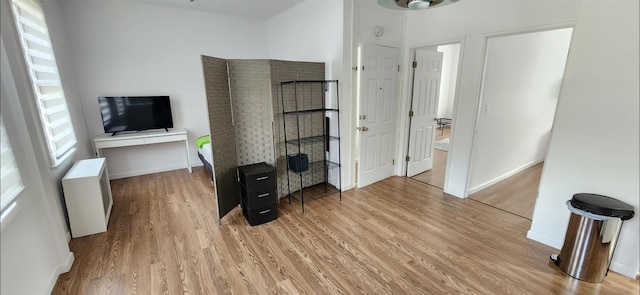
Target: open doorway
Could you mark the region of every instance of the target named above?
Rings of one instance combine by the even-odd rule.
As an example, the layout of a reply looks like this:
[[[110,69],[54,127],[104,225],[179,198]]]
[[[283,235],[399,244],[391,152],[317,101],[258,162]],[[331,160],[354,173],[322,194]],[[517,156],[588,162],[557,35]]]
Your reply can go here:
[[[472,164],[469,186],[469,198],[528,219],[532,219],[540,179],[549,143],[558,98],[571,38],[572,27],[552,30],[488,37],[485,55],[485,61],[477,123],[477,130],[473,145]]]
[[[436,89],[431,89],[431,91],[435,91],[436,99],[430,107],[434,110],[433,118],[429,118],[433,125],[432,134],[425,134],[432,137],[432,141],[431,147],[425,140],[425,149],[428,149],[427,153],[430,153],[432,162],[426,169],[417,172],[410,173],[408,164],[407,175],[414,179],[439,188],[444,188],[448,154],[450,147],[451,128],[453,124],[453,110],[457,84],[460,53],[460,43],[453,43],[420,48],[415,49],[416,56],[419,56],[419,52],[425,50],[435,52],[439,52],[442,56],[440,79]],[[417,83],[420,83],[417,72],[413,78],[414,90],[412,96],[412,112],[419,108],[420,101],[416,100],[419,91]],[[409,135],[409,155],[412,156],[411,147],[417,144],[415,131]],[[410,125],[413,126],[414,116]]]

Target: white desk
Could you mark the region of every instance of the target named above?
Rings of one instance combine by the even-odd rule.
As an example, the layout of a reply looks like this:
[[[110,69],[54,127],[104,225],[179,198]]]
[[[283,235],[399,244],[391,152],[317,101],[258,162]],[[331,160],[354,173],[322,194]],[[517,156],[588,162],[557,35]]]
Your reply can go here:
[[[182,129],[174,129],[167,132],[163,130],[159,131],[149,131],[121,134],[112,136],[111,134],[100,134],[94,138],[94,145],[98,157],[103,157],[102,150],[108,148],[122,147],[151,144],[173,142],[180,141],[184,141],[186,154],[187,168],[190,173],[192,172],[190,160],[188,140],[186,130]]]

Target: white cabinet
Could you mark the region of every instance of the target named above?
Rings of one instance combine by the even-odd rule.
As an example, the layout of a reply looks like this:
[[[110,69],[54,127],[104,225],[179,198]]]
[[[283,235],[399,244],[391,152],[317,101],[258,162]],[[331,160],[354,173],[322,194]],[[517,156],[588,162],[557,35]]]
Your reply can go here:
[[[62,180],[65,200],[70,222],[71,232],[73,238],[89,235],[106,231],[113,203],[105,158],[96,158],[94,159],[81,160],[75,163]]]

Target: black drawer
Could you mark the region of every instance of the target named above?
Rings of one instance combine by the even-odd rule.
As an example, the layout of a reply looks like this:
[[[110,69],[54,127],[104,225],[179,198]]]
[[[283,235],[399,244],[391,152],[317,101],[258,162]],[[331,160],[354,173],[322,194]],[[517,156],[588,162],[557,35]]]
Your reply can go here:
[[[269,206],[277,204],[276,189],[274,188],[265,191],[257,192],[247,192],[244,187],[241,188],[242,194],[242,200],[246,204],[248,208],[260,208]]]
[[[247,207],[244,202],[242,208],[243,214],[251,226],[262,224],[277,219],[277,204],[265,207],[253,209]]]
[[[276,172],[274,167],[264,163],[260,163],[238,167],[241,185],[245,188],[247,192],[263,192],[271,189],[276,187]]]

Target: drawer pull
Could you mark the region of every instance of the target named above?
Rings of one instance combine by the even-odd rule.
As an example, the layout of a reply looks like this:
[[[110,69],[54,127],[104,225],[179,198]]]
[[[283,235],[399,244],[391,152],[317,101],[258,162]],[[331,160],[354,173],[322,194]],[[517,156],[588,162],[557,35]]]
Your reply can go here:
[[[259,177],[255,179],[258,181],[265,180],[269,178],[268,176],[262,176],[264,177]]]
[[[267,209],[267,210],[260,211],[259,214],[265,214],[271,212],[271,209]]]
[[[271,195],[269,194],[271,193],[263,193],[265,194],[261,194],[256,197],[261,198]]]

